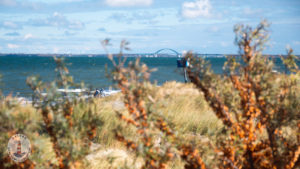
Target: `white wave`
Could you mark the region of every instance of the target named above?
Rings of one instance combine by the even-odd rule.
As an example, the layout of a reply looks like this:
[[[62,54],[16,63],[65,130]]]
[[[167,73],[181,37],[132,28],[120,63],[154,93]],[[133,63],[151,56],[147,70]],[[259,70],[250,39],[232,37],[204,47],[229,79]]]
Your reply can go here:
[[[73,93],[81,93],[86,92],[92,94],[93,94],[97,91],[96,90],[92,91],[90,91],[86,89],[57,89],[58,92]],[[103,90],[101,94],[101,96],[109,96],[117,93],[121,91],[119,90],[114,90],[108,89],[110,90]]]
[[[84,98],[86,99],[94,97],[94,92],[95,94],[96,90],[92,91],[90,91],[86,89],[57,89],[58,92],[73,93],[82,93],[87,92],[79,97]],[[103,90],[98,97],[104,97],[116,94],[120,92],[122,90],[114,90],[108,89],[110,90]],[[28,97],[17,97],[17,101],[23,105],[30,104],[32,104],[32,99]],[[47,96],[47,93],[41,93],[42,96]],[[69,96],[65,96],[63,97],[67,97]]]
[[[78,93],[85,92],[88,90],[84,89],[57,89],[58,92],[62,92],[71,93]]]
[[[110,95],[115,94],[120,92],[120,90],[104,90],[103,93],[107,95]]]
[[[103,91],[99,93],[99,96],[103,97],[112,95],[117,93],[121,91],[119,90],[103,90]],[[92,93],[95,93],[97,91],[92,91]]]
[[[22,97],[17,97],[16,99],[18,103],[22,104],[20,105],[32,104],[32,102],[30,98]]]

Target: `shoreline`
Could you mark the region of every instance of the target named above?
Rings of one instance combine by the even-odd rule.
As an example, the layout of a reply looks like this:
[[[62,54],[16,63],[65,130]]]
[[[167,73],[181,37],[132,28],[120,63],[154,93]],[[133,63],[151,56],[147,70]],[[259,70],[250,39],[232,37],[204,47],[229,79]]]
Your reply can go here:
[[[103,90],[103,93],[102,93],[95,97],[94,94],[96,90],[90,91],[86,91],[83,89],[66,89],[68,90],[62,89],[57,89],[58,92],[73,93],[77,93],[80,98],[87,99],[92,98],[107,97],[113,95],[114,95],[120,92],[120,90]],[[28,97],[20,96],[13,96],[9,95],[5,96],[3,94],[4,98],[8,98],[9,97],[16,101],[21,105],[26,105],[31,104],[33,103],[32,98]],[[46,95],[46,93],[42,93],[42,95]],[[83,95],[80,95],[81,94]]]

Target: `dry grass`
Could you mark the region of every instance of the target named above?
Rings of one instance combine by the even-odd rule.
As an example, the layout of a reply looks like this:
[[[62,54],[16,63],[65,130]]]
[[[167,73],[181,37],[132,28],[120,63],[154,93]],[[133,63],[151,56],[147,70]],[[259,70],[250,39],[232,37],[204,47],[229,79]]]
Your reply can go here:
[[[158,87],[156,94],[157,106],[157,112],[162,113],[175,128],[181,134],[190,134],[195,133],[203,135],[209,135],[214,133],[222,128],[222,124],[211,110],[205,101],[202,94],[192,84],[188,84],[173,82],[167,82],[162,87]]]
[[[175,82],[167,82],[161,86],[152,88],[155,102],[154,107],[155,113],[157,113],[164,116],[175,130],[179,132],[178,135],[191,136],[197,133],[205,136],[209,136],[214,134],[222,129],[222,124],[208,106],[204,99],[202,94],[191,84],[187,84]],[[97,107],[99,115],[104,122],[101,133],[98,134],[98,143],[109,146],[113,146],[119,143],[114,139],[114,133],[111,131],[118,125],[123,125],[126,134],[134,136],[132,128],[127,128],[117,117],[115,111],[126,111],[122,101],[122,97],[121,92],[112,96],[96,99]]]

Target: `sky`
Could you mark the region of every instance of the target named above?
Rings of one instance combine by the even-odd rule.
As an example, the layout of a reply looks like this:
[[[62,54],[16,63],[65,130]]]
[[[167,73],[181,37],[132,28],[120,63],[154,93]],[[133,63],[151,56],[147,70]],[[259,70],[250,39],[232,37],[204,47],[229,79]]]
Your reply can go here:
[[[235,24],[245,24],[255,27],[262,19],[267,19],[270,24],[270,39],[264,54],[285,54],[287,46],[293,48],[296,54],[300,54],[300,0],[0,0],[0,53],[56,53],[79,54],[105,54],[100,42],[107,38],[111,39],[112,46],[109,46],[109,51],[114,53],[119,51],[120,43],[123,39],[129,41],[131,50],[126,53],[153,53],[162,48],[171,48],[179,52],[191,50],[198,53],[211,54],[233,54],[238,53],[238,48],[234,43],[235,35],[233,29]]]

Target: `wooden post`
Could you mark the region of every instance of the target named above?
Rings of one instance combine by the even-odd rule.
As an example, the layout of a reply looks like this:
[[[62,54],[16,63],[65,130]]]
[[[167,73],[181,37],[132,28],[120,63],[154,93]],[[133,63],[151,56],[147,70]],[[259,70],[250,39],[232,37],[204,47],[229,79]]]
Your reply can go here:
[[[186,67],[182,68],[184,69],[184,78],[186,84],[187,82],[187,76]]]

